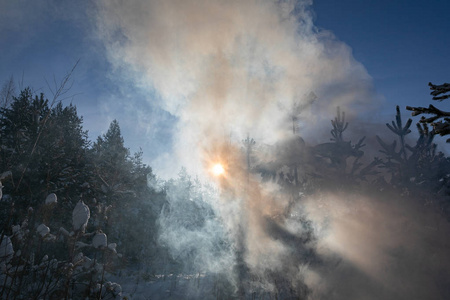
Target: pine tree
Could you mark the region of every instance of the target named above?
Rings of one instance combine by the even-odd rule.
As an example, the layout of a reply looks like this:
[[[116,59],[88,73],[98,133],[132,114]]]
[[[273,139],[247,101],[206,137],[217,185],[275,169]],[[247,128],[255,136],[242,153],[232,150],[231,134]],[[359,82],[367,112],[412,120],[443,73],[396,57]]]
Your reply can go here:
[[[44,95],[36,96],[33,100],[31,89],[27,88],[20,92],[19,97],[14,97],[10,107],[5,107],[1,109],[1,117],[0,121],[1,129],[1,136],[2,154],[1,152],[2,163],[1,167],[5,169],[18,164],[23,164],[24,156],[30,153],[35,144],[39,129],[43,126],[42,120],[49,113],[48,100],[44,99]]]
[[[45,99],[43,94],[33,97],[30,87],[22,90],[18,97],[13,97],[13,101],[10,106],[2,108],[0,121],[1,127],[1,169],[12,171],[13,177],[14,187],[8,187],[5,192],[10,194],[12,189],[16,197],[16,202],[25,206],[33,204],[33,198],[40,192],[44,192],[41,187],[42,175],[37,173],[37,168],[40,166],[38,161],[40,153],[38,149],[40,145],[38,137],[43,130],[45,125],[44,119],[49,113],[48,100]]]
[[[389,129],[398,136],[400,146],[397,151],[397,139],[390,144],[383,141],[380,137],[376,136],[377,140],[383,149],[379,151],[385,154],[385,159],[381,161],[381,166],[390,172],[391,178],[390,183],[395,187],[407,190],[414,189],[416,194],[423,190],[426,197],[430,192],[434,192],[443,188],[447,183],[447,176],[449,168],[449,161],[444,157],[443,153],[436,153],[437,146],[433,141],[436,134],[434,130],[430,130],[426,123],[422,124],[417,122],[416,126],[420,135],[414,147],[409,145],[405,141],[405,136],[411,132],[410,128],[413,119],[409,119],[403,127],[399,106],[396,106],[396,122],[392,121],[392,125],[386,124]]]
[[[125,147],[119,124],[117,120],[113,120],[110,125],[108,130],[103,136],[99,136],[93,146],[92,151],[92,159],[94,167],[94,176],[93,181],[97,189],[101,190],[107,196],[112,197],[114,193],[127,191],[126,190],[132,185],[130,175],[132,168],[132,163],[130,159],[129,149]],[[113,199],[109,199],[108,202]]]
[[[52,111],[49,119],[47,123],[48,129],[42,139],[40,150],[42,153],[39,160],[41,172],[46,175],[46,187],[49,192],[58,192],[61,198],[71,199],[68,202],[68,209],[77,202],[82,190],[81,186],[88,181],[87,170],[86,166],[87,162],[87,158],[86,154],[89,143],[87,138],[87,131],[83,130],[82,125],[83,119],[77,115],[77,111],[75,106],[71,105],[64,107],[60,102]]]
[[[87,179],[85,173],[87,142],[87,132],[82,129],[82,118],[77,115],[76,108],[72,105],[65,107],[60,103],[52,109],[48,106],[49,101],[41,94],[33,98],[33,94],[30,88],[23,89],[18,97],[14,97],[10,107],[3,107],[0,112],[0,132],[1,138],[0,167],[4,170],[9,170],[13,173],[12,184],[7,184],[5,192],[12,195],[18,208],[24,210],[29,206],[35,206],[39,203],[37,199],[44,198],[49,194],[55,192],[59,193],[63,209],[72,209],[82,191],[82,185]]]
[[[151,168],[142,163],[142,150],[131,157],[129,149],[125,147],[119,124],[116,119],[110,123],[108,131],[103,135],[98,137],[91,150],[91,159],[93,170],[91,182],[93,186],[93,195],[101,205],[111,205],[111,213],[108,219],[108,226],[105,230],[110,235],[120,241],[123,252],[132,262],[142,258],[143,253],[149,254],[150,248],[144,241],[156,240],[156,215],[152,208],[153,197],[159,197],[148,188],[147,180],[154,177]]]
[[[443,136],[450,135],[450,112],[443,111],[430,104],[428,108],[422,107],[413,107],[407,106],[406,109],[412,111],[412,116],[416,116],[422,114],[429,114],[434,115],[428,118],[422,116],[420,123],[427,123],[433,125],[434,133]],[[431,90],[430,94],[434,97],[431,98],[436,101],[442,101],[446,99],[450,98],[450,83],[445,83],[441,85],[435,85],[430,82],[429,85]],[[447,139],[446,142],[449,143],[450,139]]]

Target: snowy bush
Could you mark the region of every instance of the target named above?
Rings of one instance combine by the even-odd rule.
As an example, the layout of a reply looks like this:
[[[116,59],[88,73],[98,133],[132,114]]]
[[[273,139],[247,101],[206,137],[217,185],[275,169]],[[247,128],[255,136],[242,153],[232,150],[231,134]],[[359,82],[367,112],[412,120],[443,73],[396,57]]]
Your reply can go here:
[[[46,206],[47,205],[50,205],[57,202],[57,198],[56,194],[52,193],[48,195],[45,201]]]
[[[2,234],[0,246],[0,299],[121,299],[122,290],[120,285],[106,280],[112,259],[118,256],[115,243],[107,244],[107,235],[97,228],[95,232],[85,232],[90,215],[89,207],[80,200],[72,212],[73,231],[69,231],[62,227],[52,235],[51,225],[42,223],[31,229],[28,220],[37,217],[32,215],[34,211],[29,209],[29,214],[21,225],[12,225],[11,230],[11,235]],[[57,203],[55,194],[50,194],[45,201],[46,205]],[[65,254],[58,253],[57,248],[67,249]],[[81,252],[82,248],[85,253]]]
[[[72,214],[72,220],[73,228],[75,231],[79,230],[84,231],[86,227],[90,217],[90,212],[89,208],[83,201],[79,201],[75,207]]]

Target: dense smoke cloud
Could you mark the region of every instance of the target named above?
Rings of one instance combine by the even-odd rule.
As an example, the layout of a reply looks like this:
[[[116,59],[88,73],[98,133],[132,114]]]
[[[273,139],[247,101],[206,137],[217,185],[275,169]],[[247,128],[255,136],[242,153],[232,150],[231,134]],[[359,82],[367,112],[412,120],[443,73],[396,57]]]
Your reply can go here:
[[[161,106],[179,118],[174,150],[180,164],[195,172],[201,172],[199,152],[195,150],[186,155],[186,149],[198,149],[213,141],[231,139],[237,142],[249,134],[260,143],[273,142],[289,132],[289,114],[293,104],[305,102],[312,91],[319,98],[314,105],[302,113],[302,136],[317,134],[319,127],[333,115],[337,106],[343,106],[349,115],[377,106],[378,100],[374,94],[370,77],[362,65],[354,60],[350,49],[327,32],[317,30],[312,23],[309,1],[139,1],[129,3],[118,1],[104,1],[99,7],[98,32],[105,42],[111,62],[119,69],[129,71],[121,75],[133,77],[140,86],[155,90],[162,98]]]
[[[426,206],[412,197],[383,199],[376,195],[368,196],[343,193],[339,194],[321,194],[308,199],[304,205],[309,217],[315,226],[315,232],[319,238],[316,249],[322,260],[321,264],[311,269],[307,276],[306,281],[313,291],[311,298],[316,299],[445,299],[448,294],[450,261],[446,254],[450,245],[446,236],[450,229],[446,219],[436,214],[432,207]]]
[[[413,205],[407,211],[405,203],[397,202],[387,204],[379,199],[352,198],[347,195],[315,195],[305,198],[302,205],[293,205],[293,196],[282,192],[278,185],[263,183],[248,172],[245,155],[241,152],[241,141],[249,135],[261,144],[273,144],[292,136],[292,110],[301,112],[299,134],[306,137],[329,132],[324,129],[339,105],[351,119],[378,106],[379,98],[374,94],[371,79],[362,65],[354,60],[350,49],[331,34],[314,27],[310,11],[311,1],[180,1],[104,1],[98,6],[97,32],[105,43],[110,61],[126,77],[135,81],[137,86],[159,93],[162,107],[178,118],[173,154],[165,160],[173,175],[181,164],[202,179],[213,177],[210,171],[213,164],[222,163],[227,173],[214,179],[219,189],[219,197],[209,196],[196,203],[175,187],[167,189],[168,206],[163,209],[160,220],[161,233],[160,240],[171,249],[173,256],[188,260],[205,271],[227,274],[237,288],[274,292],[286,297],[294,295],[320,299],[410,299],[427,295],[440,296],[442,279],[435,277],[438,266],[432,257],[414,264],[430,249],[430,241],[422,241],[428,236],[433,244],[448,230],[431,226],[432,236],[422,226],[428,226],[431,219],[419,213],[420,207]],[[417,218],[418,224],[408,225],[409,218]],[[197,211],[209,212],[198,219]],[[426,285],[422,296],[419,284]],[[437,250],[436,257],[444,255]],[[218,240],[227,241],[223,246]]]

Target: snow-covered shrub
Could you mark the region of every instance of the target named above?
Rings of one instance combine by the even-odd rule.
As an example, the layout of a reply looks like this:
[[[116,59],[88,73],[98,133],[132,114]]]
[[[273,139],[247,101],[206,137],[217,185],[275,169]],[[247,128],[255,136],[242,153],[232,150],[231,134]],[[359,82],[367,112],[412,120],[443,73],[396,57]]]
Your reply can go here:
[[[11,226],[11,235],[3,234],[0,245],[0,299],[61,299],[65,298],[74,299],[121,299],[121,287],[116,283],[112,283],[106,280],[112,259],[121,255],[117,253],[115,243],[107,244],[107,235],[98,228],[93,232],[85,232],[90,216],[90,208],[80,200],[72,212],[72,219],[73,231],[69,231],[62,227],[57,230],[51,229],[51,223],[42,223],[36,226],[29,225],[29,219],[35,219],[40,216],[33,216],[35,210],[29,209],[29,214],[22,224]],[[55,194],[50,194],[45,201],[45,206],[57,204]],[[54,250],[59,247],[67,250],[63,256]]]
[[[99,232],[95,234],[92,240],[92,246],[97,249],[101,249],[107,247],[107,238],[106,234],[102,233],[103,232]]]
[[[90,217],[90,212],[89,208],[83,201],[79,201],[75,207],[72,214],[72,219],[73,229],[76,231],[80,230],[84,232],[84,230],[85,230]]]
[[[46,206],[47,205],[50,205],[56,203],[57,203],[57,197],[55,193],[52,193],[48,195],[45,201]]]

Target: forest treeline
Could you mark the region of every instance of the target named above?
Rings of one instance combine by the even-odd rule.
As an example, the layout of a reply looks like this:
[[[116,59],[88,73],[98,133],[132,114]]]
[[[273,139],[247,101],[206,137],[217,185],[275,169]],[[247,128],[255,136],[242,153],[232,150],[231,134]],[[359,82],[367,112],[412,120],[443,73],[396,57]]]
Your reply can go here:
[[[0,143],[1,169],[7,172],[3,182],[3,198],[1,211],[2,229],[9,225],[4,223],[9,219],[13,223],[26,215],[29,207],[37,210],[41,209],[47,196],[53,192],[58,196],[57,206],[52,213],[52,218],[62,226],[67,226],[71,219],[64,216],[70,212],[80,200],[92,207],[102,205],[106,207],[111,206],[110,211],[115,215],[112,219],[120,223],[122,219],[155,219],[155,216],[149,215],[151,209],[143,216],[134,215],[137,199],[147,199],[154,198],[151,190],[147,188],[147,181],[154,176],[150,167],[142,163],[142,151],[131,155],[129,150],[125,146],[117,120],[112,121],[107,132],[91,143],[82,125],[83,119],[77,113],[76,107],[72,105],[65,106],[60,102],[52,108],[43,94],[33,95],[30,88],[26,88],[6,107],[2,108],[0,112],[1,139]],[[108,224],[109,229],[119,240],[133,239],[131,230],[127,230],[122,224]],[[10,218],[10,204],[14,202],[14,212]],[[138,236],[143,237],[143,233],[135,232]],[[129,253],[134,258],[138,253]]]
[[[181,218],[183,226],[195,228],[201,225],[207,215],[215,214],[201,198],[207,196],[202,184],[181,169],[179,177],[162,183],[159,188],[154,188],[157,176],[142,160],[142,152],[131,154],[124,142],[118,121],[112,121],[107,132],[90,142],[82,120],[73,104],[65,106],[62,102],[50,103],[43,94],[35,95],[30,88],[24,88],[17,96],[3,89],[0,113],[0,164],[2,191],[0,206],[1,251],[14,244],[14,250],[22,249],[20,263],[24,268],[20,273],[23,280],[26,269],[49,256],[60,261],[73,261],[80,242],[95,247],[93,236],[104,236],[118,245],[109,247],[123,254],[113,260],[115,267],[135,264],[163,272],[166,265],[176,266],[183,265],[183,255],[173,256],[159,237],[160,215]],[[346,121],[344,112],[337,108],[336,116],[331,122],[330,140],[317,145],[310,145],[300,137],[294,126],[291,138],[272,145],[262,145],[250,137],[242,141],[243,163],[250,173],[277,184],[294,204],[307,195],[322,191],[370,191],[374,193],[412,197],[434,207],[450,219],[450,159],[438,150],[433,138],[438,134],[446,135],[447,115],[431,105],[428,109],[407,107],[415,114],[434,114],[433,118],[422,118],[414,128],[412,119],[402,120],[400,107],[396,111],[392,123],[386,124],[386,130],[392,132],[391,141],[377,136],[379,157],[366,157],[364,137],[359,137],[357,142],[350,141],[345,133],[350,124]],[[89,216],[84,228],[75,228],[77,205],[79,209],[88,211]],[[438,86],[432,85],[432,94],[440,100],[450,91],[446,85]],[[73,241],[58,247],[43,246],[41,238],[53,243],[60,239]],[[26,247],[17,236],[19,231],[28,236],[34,247]],[[31,292],[36,295],[52,292],[44,284]],[[1,293],[19,293],[19,289],[11,292],[11,286],[20,284],[18,280],[9,284],[9,292],[3,284]],[[68,293],[68,283],[75,278],[70,276],[57,291]],[[419,138],[412,143],[406,136],[417,129]],[[95,260],[96,250],[88,248],[83,254]],[[15,258],[0,257],[2,264],[11,266]],[[4,275],[0,284],[6,283],[9,277]],[[50,232],[54,233],[54,240],[49,239]],[[50,195],[56,199],[46,201]],[[42,232],[44,224],[49,230]]]

